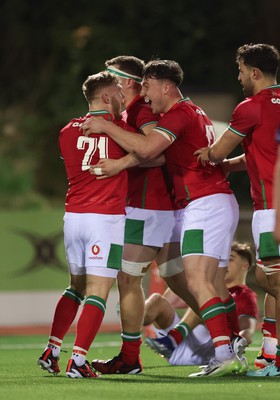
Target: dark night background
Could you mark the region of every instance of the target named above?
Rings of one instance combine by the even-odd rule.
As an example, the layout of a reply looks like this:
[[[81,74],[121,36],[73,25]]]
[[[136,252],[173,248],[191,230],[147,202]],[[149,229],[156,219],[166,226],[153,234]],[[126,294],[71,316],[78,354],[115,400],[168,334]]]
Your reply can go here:
[[[88,75],[102,70],[106,59],[122,54],[134,55],[147,61],[153,57],[173,59],[179,62],[185,73],[183,92],[229,93],[239,101],[243,99],[241,87],[237,80],[237,67],[235,63],[235,53],[238,46],[252,42],[266,42],[280,47],[279,21],[280,13],[280,0],[236,0],[232,2],[221,0],[144,0],[140,1],[128,0],[104,0],[100,2],[92,0],[66,1],[2,0],[0,4],[1,22],[0,31],[1,35],[0,148],[0,186],[1,190],[0,205],[1,209],[50,207],[63,204],[67,186],[63,164],[59,157],[57,138],[59,130],[73,117],[84,115],[87,111],[87,105],[81,91],[81,85]],[[241,203],[250,205],[247,176],[241,175],[230,178]]]

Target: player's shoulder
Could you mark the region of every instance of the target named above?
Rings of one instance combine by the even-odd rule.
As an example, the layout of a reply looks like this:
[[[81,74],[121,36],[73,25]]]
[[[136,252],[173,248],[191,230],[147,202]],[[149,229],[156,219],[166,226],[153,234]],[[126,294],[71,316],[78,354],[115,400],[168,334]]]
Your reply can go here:
[[[125,130],[131,131],[132,132],[136,132],[136,129],[127,123],[127,122],[122,119],[118,120],[114,120],[114,124],[115,124]]]
[[[185,114],[183,113],[192,115],[193,113],[198,114],[206,115],[205,113],[199,106],[192,102],[190,98],[183,98],[183,99],[176,103],[170,110],[171,114],[172,113],[180,114],[178,113]]]
[[[82,117],[77,117],[70,120],[68,124],[64,126],[61,130],[61,134],[62,133],[66,131],[69,131],[71,129],[79,129],[82,124],[86,119],[86,116]]]
[[[236,109],[241,109],[245,111],[253,109],[257,106],[266,101],[269,99],[269,102],[273,94],[272,90],[265,89],[252,96],[246,98],[237,105]],[[278,95],[280,95],[280,93],[278,90]]]
[[[246,296],[250,295],[254,295],[255,296],[256,294],[249,286],[245,285],[237,285],[233,288],[233,292],[238,293],[240,295]]]
[[[255,96],[250,97],[246,98],[238,104],[237,105],[234,110],[234,114],[243,116],[242,115],[248,119],[250,116],[254,116],[254,118],[257,114],[257,108],[258,110],[261,103],[260,99]]]
[[[153,113],[151,108],[150,103],[145,102],[143,99],[139,99],[139,101],[135,102],[132,109],[136,113],[138,117],[144,116],[146,117],[148,116],[152,118],[150,119],[157,120],[161,117],[158,115]]]

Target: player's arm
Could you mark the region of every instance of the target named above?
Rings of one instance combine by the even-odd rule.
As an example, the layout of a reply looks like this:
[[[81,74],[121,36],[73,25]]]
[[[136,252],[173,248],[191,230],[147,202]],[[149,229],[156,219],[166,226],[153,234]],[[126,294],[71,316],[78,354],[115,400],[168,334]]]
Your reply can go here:
[[[229,154],[237,147],[239,143],[241,143],[244,137],[237,134],[228,129],[227,129],[218,140],[213,143],[210,147],[205,147],[198,150],[193,155],[197,156],[197,160],[203,164],[207,162],[211,161],[215,163],[221,163],[227,156]]]
[[[252,317],[254,316],[246,315],[243,315],[239,316],[239,328],[240,330],[239,335],[246,338],[248,344],[251,344],[253,340],[253,334],[255,333],[257,322],[256,318]]]
[[[148,136],[132,133],[127,131],[113,123],[102,118],[93,118],[95,117],[89,119],[83,124],[81,128],[86,136],[92,132],[99,133],[104,132],[129,153],[135,154],[143,161],[145,161],[153,159],[162,153],[172,142],[168,139],[154,130],[151,130]]]
[[[145,161],[141,161],[141,164],[140,162],[139,167],[144,168],[159,167],[165,164],[165,158],[164,154],[162,154],[151,160]]]
[[[145,168],[156,167],[161,166],[165,164],[165,157],[163,153],[152,160],[146,161],[147,162],[143,162],[138,166],[141,167]],[[146,136],[148,136],[153,129],[158,125],[154,123],[146,124],[146,125],[140,129],[140,132]]]
[[[277,242],[280,243],[280,143],[278,146],[278,153],[277,160],[275,168],[274,177],[274,207],[276,211],[275,224],[274,232],[274,236]]]
[[[233,158],[228,159],[224,159],[221,165],[226,175],[227,175],[231,172],[238,172],[242,171],[247,170],[245,153],[241,155]]]
[[[132,154],[129,153],[119,159],[100,159],[98,163],[90,166],[89,172],[93,175],[101,175],[95,178],[99,180],[111,177],[119,173],[125,169],[134,167],[139,165],[140,162],[139,159]]]

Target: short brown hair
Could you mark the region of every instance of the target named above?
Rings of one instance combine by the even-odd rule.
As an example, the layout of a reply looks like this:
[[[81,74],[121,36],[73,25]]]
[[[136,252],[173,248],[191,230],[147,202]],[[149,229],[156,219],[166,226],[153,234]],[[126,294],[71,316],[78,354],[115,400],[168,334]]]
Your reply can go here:
[[[144,65],[145,65],[144,61],[134,56],[128,56],[122,55],[110,59],[105,62],[105,65],[107,68],[113,65],[118,65],[121,71],[123,71],[132,75],[142,77]]]
[[[178,86],[183,82],[183,78],[184,74],[180,66],[176,61],[172,60],[163,60],[157,59],[159,60],[152,60],[147,63],[144,69],[143,73],[143,77],[147,79],[153,78],[158,80],[165,79],[169,80],[174,83]]]
[[[234,241],[236,242],[233,242],[231,247],[231,251],[235,251],[239,256],[243,258],[248,262],[249,266],[248,270],[253,266],[255,265],[255,257],[250,244],[248,243],[241,243]]]
[[[278,50],[275,46],[267,44],[262,43],[258,44],[254,44],[246,44],[238,48],[236,56],[236,60],[238,63],[241,59],[246,66],[256,67],[260,70],[265,74],[276,76],[279,67],[280,61],[280,54]]]
[[[98,94],[100,90],[106,87],[108,87],[112,85],[117,85],[119,82],[119,78],[107,71],[102,71],[97,74],[91,75],[87,77],[82,86],[82,90],[84,95],[88,102],[90,104],[93,100]]]

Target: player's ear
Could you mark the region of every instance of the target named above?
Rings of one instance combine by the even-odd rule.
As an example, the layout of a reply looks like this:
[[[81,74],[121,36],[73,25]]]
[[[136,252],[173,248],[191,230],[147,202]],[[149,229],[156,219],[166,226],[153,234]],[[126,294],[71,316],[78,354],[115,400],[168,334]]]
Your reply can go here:
[[[263,76],[263,75],[262,71],[258,68],[255,67],[252,69],[253,77],[255,80],[260,80]]]
[[[135,85],[135,81],[134,80],[129,78],[130,79],[125,79],[126,86],[129,88],[134,86]],[[122,85],[123,87],[123,84]]]
[[[167,94],[169,92],[171,84],[170,86],[170,83],[164,83],[163,90],[163,94]]]
[[[102,97],[102,101],[106,104],[109,104],[110,102],[110,98],[107,92],[104,92],[101,97]]]

